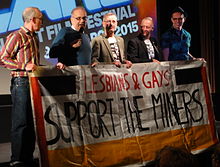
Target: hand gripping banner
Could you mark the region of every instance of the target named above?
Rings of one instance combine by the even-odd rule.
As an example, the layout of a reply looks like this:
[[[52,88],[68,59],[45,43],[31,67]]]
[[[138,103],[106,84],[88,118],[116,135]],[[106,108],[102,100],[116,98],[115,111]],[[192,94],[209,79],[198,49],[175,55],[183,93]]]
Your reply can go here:
[[[96,167],[111,166],[126,166],[133,165],[140,166],[148,163],[154,159],[157,151],[167,145],[179,147],[183,147],[196,154],[210,147],[218,141],[216,134],[212,103],[210,95],[206,64],[201,61],[178,61],[174,62],[149,63],[135,64],[129,69],[124,67],[118,68],[112,65],[99,65],[94,68],[87,66],[78,66],[68,67],[64,70],[59,70],[54,67],[41,67],[29,76],[31,85],[32,102],[42,166],[47,167],[98,166]]]

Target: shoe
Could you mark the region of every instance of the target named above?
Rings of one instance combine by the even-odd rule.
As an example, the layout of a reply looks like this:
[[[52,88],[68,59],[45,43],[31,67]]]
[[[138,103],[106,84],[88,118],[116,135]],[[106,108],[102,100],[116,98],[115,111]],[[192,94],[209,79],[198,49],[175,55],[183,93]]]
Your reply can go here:
[[[29,162],[25,162],[25,163],[20,161],[16,161],[10,162],[10,167],[39,167],[39,159],[34,159],[33,161]]]
[[[10,162],[10,167],[25,167],[24,163],[20,161],[13,161],[15,162]]]

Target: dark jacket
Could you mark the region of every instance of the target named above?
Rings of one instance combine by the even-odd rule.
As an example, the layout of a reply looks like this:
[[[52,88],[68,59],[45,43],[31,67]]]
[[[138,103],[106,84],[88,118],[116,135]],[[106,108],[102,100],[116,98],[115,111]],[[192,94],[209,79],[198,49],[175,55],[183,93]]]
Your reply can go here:
[[[134,63],[141,63],[148,62],[152,62],[152,58],[151,60],[148,55],[148,51],[145,43],[144,42],[144,38],[140,33],[138,36],[128,41],[127,52],[128,60],[129,60]],[[153,46],[155,55],[154,59],[161,60],[161,53],[159,47],[159,45],[156,39],[152,37],[150,37],[150,40]]]
[[[78,52],[79,48],[74,48],[71,46],[71,42],[73,42],[73,41],[81,38],[81,34],[70,27],[66,27],[62,29],[61,30],[56,37],[53,42],[49,53],[50,58],[58,58],[58,61],[68,66],[75,65],[77,65],[77,50]]]

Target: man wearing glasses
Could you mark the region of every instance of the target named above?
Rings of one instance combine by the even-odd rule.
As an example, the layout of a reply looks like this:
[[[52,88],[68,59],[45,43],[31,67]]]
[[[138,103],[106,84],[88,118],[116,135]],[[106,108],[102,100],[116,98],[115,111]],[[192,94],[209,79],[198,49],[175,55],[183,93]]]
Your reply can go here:
[[[58,58],[57,68],[62,69],[66,68],[64,67],[66,66],[81,65],[87,65],[91,63],[91,51],[90,40],[87,34],[83,33],[86,26],[87,20],[87,14],[86,10],[82,7],[77,7],[72,10],[70,19],[72,26],[70,27],[66,27],[60,30],[53,42],[51,47],[50,50],[49,56],[52,58]]]
[[[12,75],[10,91],[11,90],[12,105],[11,118],[11,161],[10,166],[17,167],[33,167],[37,165],[33,159],[33,154],[35,147],[35,135],[33,119],[32,112],[30,92],[29,85],[28,72],[36,70],[40,63],[39,46],[39,41],[35,32],[40,30],[42,23],[43,15],[39,9],[35,7],[28,7],[23,10],[22,17],[25,24],[18,30],[9,34],[0,54],[0,58],[4,65],[7,69],[11,70],[11,77]]]
[[[163,59],[166,61],[185,60],[195,59],[194,58],[189,52],[189,50],[191,39],[191,34],[184,29],[183,30],[183,25],[186,20],[187,15],[183,9],[180,6],[172,11],[171,16],[172,27],[166,32],[162,35],[161,42],[161,46],[163,55]]]
[[[99,62],[109,63],[110,64],[114,64],[118,67],[120,67],[122,63],[126,64],[126,67],[129,68],[132,66],[132,63],[125,58],[124,42],[123,38],[119,37],[120,36],[115,36],[115,32],[117,27],[117,18],[115,14],[113,13],[107,13],[107,14],[103,16],[103,21],[102,23],[104,31],[104,34],[94,38],[92,41],[92,67],[96,66]]]

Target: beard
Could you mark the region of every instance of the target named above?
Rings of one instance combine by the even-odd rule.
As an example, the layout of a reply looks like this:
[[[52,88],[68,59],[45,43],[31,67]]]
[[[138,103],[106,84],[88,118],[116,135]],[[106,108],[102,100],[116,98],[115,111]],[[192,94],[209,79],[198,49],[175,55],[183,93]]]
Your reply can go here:
[[[109,33],[114,33],[115,31],[115,29],[112,29],[112,25],[108,25],[110,26],[106,26],[106,31]]]
[[[144,36],[148,36],[150,33],[151,32],[144,30],[146,31],[141,30],[142,35]]]

